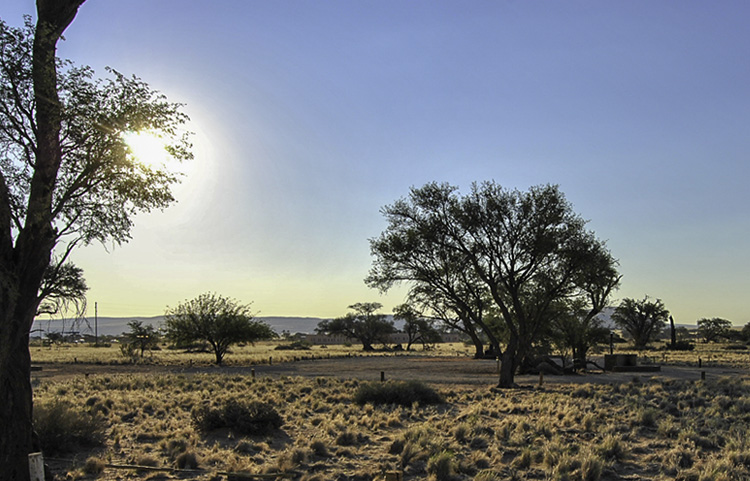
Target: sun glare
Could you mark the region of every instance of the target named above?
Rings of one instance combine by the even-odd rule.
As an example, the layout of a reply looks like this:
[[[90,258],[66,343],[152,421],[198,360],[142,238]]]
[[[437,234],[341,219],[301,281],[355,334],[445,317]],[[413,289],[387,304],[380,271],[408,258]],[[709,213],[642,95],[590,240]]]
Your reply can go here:
[[[151,132],[128,132],[123,134],[123,139],[137,160],[144,165],[156,168],[167,164],[171,157],[165,149],[165,142],[157,135]]]

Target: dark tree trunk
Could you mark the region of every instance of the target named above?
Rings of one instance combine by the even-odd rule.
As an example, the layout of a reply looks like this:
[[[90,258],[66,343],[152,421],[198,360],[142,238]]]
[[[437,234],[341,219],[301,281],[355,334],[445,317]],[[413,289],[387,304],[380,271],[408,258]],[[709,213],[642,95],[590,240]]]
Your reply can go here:
[[[475,352],[474,359],[482,359],[484,356],[484,344],[483,342],[476,333],[476,332],[471,329],[467,329],[465,332],[468,334],[475,348]]]
[[[27,480],[29,476],[28,454],[33,451],[32,394],[30,379],[30,368],[31,364],[28,346],[28,330],[23,334],[24,326],[8,316],[4,316],[0,339],[2,355],[0,362],[0,426],[0,467],[0,480]]]
[[[501,357],[501,361],[500,376],[497,388],[510,388],[515,387],[514,379],[516,366],[515,365],[515,355],[510,350],[506,348]]]
[[[511,388],[516,386],[514,380],[515,372],[517,367],[516,363],[518,358],[518,339],[511,335],[508,345],[502,354],[501,359],[500,378],[499,376],[498,388]]]
[[[36,153],[24,226],[18,233],[13,246],[12,231],[6,211],[0,212],[0,313],[0,417],[0,481],[29,481],[28,454],[33,451],[32,391],[30,379],[31,363],[28,343],[30,328],[38,306],[38,296],[43,274],[49,263],[56,240],[52,222],[52,199],[61,159],[59,134],[61,126],[61,119],[55,58],[57,41],[74,17],[84,0],[37,0],[38,19],[34,41],[32,73],[36,106]],[[3,188],[0,192],[0,201],[7,202],[7,191]]]
[[[581,345],[577,347],[579,348],[574,349],[574,370],[582,369],[586,370],[587,356],[588,347]]]

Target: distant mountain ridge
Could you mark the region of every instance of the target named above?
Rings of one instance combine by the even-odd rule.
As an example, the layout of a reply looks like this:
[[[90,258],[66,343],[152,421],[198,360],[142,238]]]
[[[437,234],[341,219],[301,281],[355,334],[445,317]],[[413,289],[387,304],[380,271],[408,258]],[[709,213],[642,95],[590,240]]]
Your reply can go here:
[[[64,328],[66,332],[76,331],[84,335],[90,334],[94,335],[96,331],[101,336],[118,336],[129,331],[128,323],[134,320],[140,321],[147,325],[151,325],[157,328],[163,327],[164,316],[145,317],[141,316],[131,317],[100,317],[96,320],[92,317],[74,324],[71,320],[51,319],[36,319],[32,327],[32,336],[37,336],[44,332],[61,332]],[[260,316],[255,318],[265,322],[279,334],[287,330],[290,334],[301,333],[313,333],[319,322],[326,318],[306,317],[292,317],[272,316],[266,317]]]

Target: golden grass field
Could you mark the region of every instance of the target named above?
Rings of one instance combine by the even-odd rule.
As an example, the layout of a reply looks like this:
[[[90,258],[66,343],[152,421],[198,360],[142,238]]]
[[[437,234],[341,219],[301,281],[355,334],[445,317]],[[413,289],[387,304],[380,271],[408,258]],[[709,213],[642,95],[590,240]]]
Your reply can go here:
[[[102,347],[94,347],[88,344],[68,344],[44,346],[34,345],[30,346],[32,361],[37,364],[52,363],[116,364],[130,364],[134,362],[166,366],[187,365],[205,366],[214,364],[215,359],[212,352],[189,352],[169,349],[164,344],[160,350],[147,352],[143,358],[133,359],[122,355],[119,344],[115,343]],[[308,350],[276,350],[277,346],[284,343],[280,341],[265,341],[249,345],[233,346],[224,360],[224,365],[233,365],[246,366],[256,364],[268,364],[269,358],[273,362],[285,362],[300,359],[358,356],[381,356],[385,354],[379,351],[364,352],[359,345],[346,346],[342,345],[322,346],[313,346]],[[409,351],[409,355],[425,355],[470,356],[471,349],[461,343],[445,343],[436,345],[436,349],[429,351],[415,350]]]
[[[96,374],[44,379],[35,382],[35,413],[46,423],[81,421],[84,427],[71,424],[67,430],[89,432],[101,445],[84,447],[64,437],[49,436],[47,442],[60,444],[44,455],[59,479],[125,480],[130,479],[257,479],[249,475],[265,475],[264,479],[329,480],[385,480],[385,473],[401,473],[406,480],[428,479],[441,481],[521,479],[590,481],[627,479],[734,480],[750,479],[750,380],[747,376],[717,377],[704,381],[630,377],[619,383],[566,383],[564,378],[552,384],[497,391],[492,384],[435,383],[431,386],[443,396],[442,405],[358,405],[353,398],[366,382],[356,378],[275,376],[226,374],[180,374],[154,371],[128,374]],[[220,409],[232,403],[264,402],[276,409],[284,424],[259,435],[242,435],[225,428],[204,433],[193,421],[193,413],[205,406]],[[362,354],[356,347],[315,348],[310,351],[276,351],[272,343],[235,348],[226,358],[227,364],[279,363],[299,356],[341,357],[339,363],[348,363],[346,356]],[[65,360],[110,365],[121,362],[119,349],[79,346],[68,348],[31,348],[34,364]],[[696,352],[667,353],[666,363],[691,364],[701,357],[704,365],[747,368],[749,355],[742,351],[725,351],[721,345],[698,345]],[[209,363],[211,358],[161,349],[148,362],[163,365]],[[418,355],[461,356],[469,353],[463,345],[454,345]],[[661,351],[645,353],[659,363],[665,360]],[[186,467],[190,472],[168,470]]]

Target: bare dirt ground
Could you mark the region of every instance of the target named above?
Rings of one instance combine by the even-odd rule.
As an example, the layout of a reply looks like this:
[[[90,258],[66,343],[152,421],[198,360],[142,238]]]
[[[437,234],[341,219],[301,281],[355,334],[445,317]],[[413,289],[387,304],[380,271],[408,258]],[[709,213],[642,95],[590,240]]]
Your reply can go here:
[[[42,364],[32,372],[32,380],[56,380],[80,376],[114,374],[159,373],[218,373],[244,375],[273,376],[331,377],[345,379],[380,380],[382,374],[386,380],[419,380],[430,383],[451,384],[467,384],[491,386],[498,381],[498,366],[495,360],[476,360],[467,358],[390,356],[386,357],[362,357],[309,360],[268,365],[211,367],[159,366],[144,364],[115,365],[75,364]],[[635,377],[643,380],[654,378],[689,380],[700,380],[703,372],[708,380],[726,376],[750,377],[750,370],[715,367],[695,367],[661,366],[661,372],[604,372],[596,370],[574,375],[544,375],[543,382],[560,384],[575,383],[619,383],[632,381]],[[540,383],[540,375],[518,375],[515,380],[519,386],[534,386]]]

